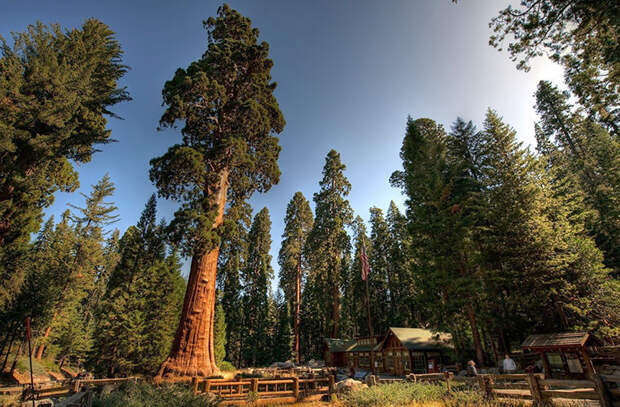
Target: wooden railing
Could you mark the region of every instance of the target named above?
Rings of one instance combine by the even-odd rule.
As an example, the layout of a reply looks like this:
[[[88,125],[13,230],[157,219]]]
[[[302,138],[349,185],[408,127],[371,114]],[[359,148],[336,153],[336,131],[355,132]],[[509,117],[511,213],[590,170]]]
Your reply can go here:
[[[450,389],[453,383],[463,383],[479,390],[488,398],[512,398],[530,400],[539,405],[543,405],[554,399],[583,400],[597,400],[602,407],[620,407],[620,378],[608,376],[595,375],[592,380],[569,380],[547,379],[541,374],[480,375],[473,377],[454,376],[453,374],[444,373],[442,374],[431,374],[409,375],[404,379],[376,379],[376,384],[407,381],[414,382],[445,382]],[[374,379],[370,379],[371,385]]]
[[[209,393],[221,399],[221,405],[242,405],[249,402],[256,404],[265,404],[295,402],[301,400],[316,400],[333,392],[334,386],[334,375],[310,378],[293,377],[280,379],[259,379],[255,378],[234,380],[216,379],[210,379],[202,380],[196,379],[192,381],[194,394]]]

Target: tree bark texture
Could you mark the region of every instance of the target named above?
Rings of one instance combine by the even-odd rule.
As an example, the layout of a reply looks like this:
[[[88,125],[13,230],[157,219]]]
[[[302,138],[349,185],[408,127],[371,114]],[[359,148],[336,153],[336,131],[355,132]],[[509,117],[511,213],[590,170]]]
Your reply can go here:
[[[182,313],[170,354],[160,367],[157,377],[181,377],[210,376],[219,372],[215,362],[213,339],[213,328],[215,309],[215,289],[219,246],[207,252],[193,256],[191,266],[188,284],[186,291]],[[218,210],[216,218],[212,226],[215,230],[222,225],[228,185],[228,171],[223,171],[220,175],[219,184],[213,198]]]

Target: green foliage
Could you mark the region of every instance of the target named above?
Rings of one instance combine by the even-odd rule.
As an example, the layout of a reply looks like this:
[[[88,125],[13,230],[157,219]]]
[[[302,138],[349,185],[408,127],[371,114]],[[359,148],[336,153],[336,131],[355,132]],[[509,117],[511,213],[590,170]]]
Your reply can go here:
[[[246,362],[251,366],[265,365],[271,362],[271,353],[266,351],[270,346],[270,330],[272,326],[269,322],[269,282],[273,275],[270,252],[271,242],[271,223],[267,208],[263,208],[255,216],[248,235],[248,256],[242,274],[244,295],[242,301],[245,319],[245,327],[243,343],[244,347],[243,351]]]
[[[77,173],[71,164],[88,162],[95,151],[95,145],[110,142],[110,131],[106,129],[106,115],[113,115],[109,109],[117,103],[130,99],[125,89],[118,87],[118,82],[128,68],[121,63],[122,51],[110,28],[98,20],[89,19],[78,29],[64,31],[57,25],[47,26],[41,23],[29,27],[26,32],[13,34],[13,46],[0,37],[0,116],[0,150],[4,151],[0,159],[0,274],[0,308],[18,294],[26,272],[23,256],[27,253],[30,235],[39,228],[43,210],[53,202],[53,195],[56,191],[71,192],[79,186]]]
[[[225,4],[219,8],[217,17],[211,17],[203,23],[208,35],[208,48],[200,60],[194,62],[186,69],[178,69],[172,80],[166,82],[163,91],[164,103],[167,107],[160,122],[163,127],[173,127],[178,120],[182,122],[183,143],[174,145],[162,156],[151,160],[150,178],[157,186],[160,196],[181,201],[181,206],[170,226],[174,238],[186,254],[201,253],[220,245],[218,231],[212,228],[218,208],[216,194],[220,188],[227,188],[229,197],[242,200],[256,191],[266,191],[279,180],[280,172],[277,163],[280,147],[274,134],[280,133],[286,123],[273,93],[276,87],[269,74],[274,62],[268,58],[269,46],[266,42],[258,42],[259,30],[251,26],[251,20]]]
[[[620,81],[618,74],[619,30],[618,16],[620,12],[620,6],[616,0],[601,0],[597,1],[583,0],[522,0],[518,8],[508,7],[500,11],[499,15],[489,23],[495,33],[490,39],[490,44],[499,49],[505,41],[509,41],[508,50],[513,61],[517,61],[519,69],[529,69],[529,63],[532,58],[545,54],[564,66],[566,82],[590,116],[610,130],[617,137],[620,129],[620,109],[619,105]]]
[[[244,328],[244,320],[243,309],[240,305],[242,299],[240,274],[247,256],[248,245],[247,235],[251,222],[251,206],[246,202],[241,201],[232,203],[227,210],[224,220],[218,263],[217,283],[221,296],[221,302],[227,319],[226,340],[226,358],[238,367],[241,365],[242,357],[241,345]]]
[[[160,407],[176,406],[181,407],[207,407],[216,405],[202,395],[193,395],[191,389],[186,386],[165,384],[157,386],[142,382],[136,383],[128,382],[121,386],[119,390],[95,398],[93,402],[93,407],[141,407],[145,406]]]
[[[91,362],[100,374],[112,376],[137,373],[152,374],[168,353],[173,339],[174,329],[180,313],[185,289],[185,282],[181,275],[179,260],[175,252],[166,257],[163,235],[165,225],[157,224],[155,196],[151,196],[136,226],[129,227],[121,239],[119,245],[120,261],[107,280],[104,297],[97,309],[97,323],[95,331],[96,345],[91,358]]]
[[[227,361],[223,360],[223,361],[217,363],[218,368],[222,371],[225,372],[232,372],[236,371],[236,367],[231,363]]]
[[[423,319],[436,328],[452,332],[460,352],[470,346],[467,337],[472,338],[480,362],[491,351],[485,334],[496,335],[497,347],[510,346],[510,338],[519,343],[529,333],[576,329],[598,329],[601,336],[613,338],[613,327],[618,314],[616,285],[601,262],[601,253],[585,232],[583,213],[588,211],[580,202],[579,196],[568,192],[571,184],[552,181],[541,162],[517,143],[515,133],[494,111],[488,111],[483,131],[477,132],[473,125],[458,119],[449,134],[429,119],[409,120],[401,154],[404,170],[393,175],[391,180],[406,191],[408,227],[413,244],[410,253],[415,260],[410,266],[416,295],[414,300],[419,306]]]
[[[602,127],[583,115],[579,110],[575,111],[569,101],[569,94],[560,91],[548,82],[541,81],[536,92],[536,108],[541,120],[536,126],[537,148],[546,162],[547,172],[554,185],[554,189],[565,196],[569,193],[579,195],[570,200],[579,199],[582,203],[572,216],[579,216],[587,229],[605,255],[605,265],[614,269],[616,274],[620,273],[620,225],[617,221],[620,217],[620,142]],[[567,192],[559,191],[566,182],[571,184]]]
[[[216,306],[214,326],[214,345],[215,360],[218,367],[223,362],[226,355],[226,318],[222,304],[219,301]]]
[[[495,405],[499,406],[503,404],[486,404],[479,392],[459,390],[451,392],[443,385],[437,385],[406,383],[393,383],[368,388],[344,394],[339,398],[342,402],[344,406],[351,407],[398,406],[407,406],[413,403],[437,402],[441,402],[448,406],[476,406],[487,405],[491,406]]]

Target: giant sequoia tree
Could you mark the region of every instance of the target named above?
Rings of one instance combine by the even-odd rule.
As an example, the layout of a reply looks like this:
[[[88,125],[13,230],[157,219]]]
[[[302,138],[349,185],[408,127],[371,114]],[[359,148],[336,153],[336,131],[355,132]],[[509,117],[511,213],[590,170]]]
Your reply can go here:
[[[308,262],[304,249],[307,237],[313,225],[313,214],[310,208],[309,203],[301,192],[296,192],[287,207],[282,245],[279,254],[278,260],[280,267],[279,280],[289,307],[294,311],[295,356],[298,364],[300,360],[300,349],[299,345],[300,337],[299,329],[300,324],[301,302],[302,282],[308,267]]]
[[[350,193],[351,185],[343,173],[346,167],[340,160],[340,154],[333,149],[327,155],[319,192],[314,194],[314,199],[316,206],[316,214],[313,228],[309,234],[306,249],[312,268],[312,274],[309,278],[312,282],[312,288],[324,299],[320,302],[323,308],[322,314],[326,323],[324,335],[334,338],[338,337],[339,332],[341,285],[343,268],[341,263],[349,254],[351,249],[350,239],[345,229],[352,221],[352,210],[346,196]]]
[[[280,173],[277,163],[280,147],[274,133],[281,133],[285,122],[274,95],[276,84],[271,81],[270,72],[274,62],[268,58],[269,46],[266,42],[258,43],[259,30],[251,26],[251,20],[224,4],[218,10],[218,15],[203,22],[208,34],[208,47],[202,58],[194,62],[186,69],[178,69],[173,79],[165,83],[162,96],[167,108],[161,119],[161,126],[173,127],[177,121],[182,122],[182,142],[173,146],[162,156],[151,160],[151,180],[156,184],[160,196],[182,202],[170,226],[172,239],[178,241],[185,254],[192,257],[190,274],[181,318],[170,355],[160,368],[158,375],[177,375],[181,376],[210,375],[217,370],[213,346],[213,332],[216,274],[219,250],[220,233],[227,197],[245,198],[255,191],[265,191],[278,181]]]
[[[129,98],[128,93],[117,85],[127,69],[121,62],[122,51],[110,28],[101,22],[91,18],[79,28],[64,32],[56,25],[49,27],[39,23],[29,27],[27,32],[14,34],[12,47],[0,36],[0,308],[17,295],[25,273],[20,265],[31,235],[39,228],[43,209],[51,204],[56,191],[73,191],[79,186],[77,173],[71,164],[88,162],[95,151],[95,145],[110,142],[110,131],[106,129],[106,115],[113,115],[109,110],[113,105]]]

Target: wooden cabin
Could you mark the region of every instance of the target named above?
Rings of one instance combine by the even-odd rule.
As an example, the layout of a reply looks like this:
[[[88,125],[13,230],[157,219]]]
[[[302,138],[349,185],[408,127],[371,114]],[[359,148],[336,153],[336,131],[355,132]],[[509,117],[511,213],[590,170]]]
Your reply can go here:
[[[351,348],[356,345],[356,340],[348,340],[333,338],[325,338],[323,347],[324,357],[327,366],[336,367],[346,367],[346,352]]]
[[[439,365],[444,363],[444,352],[453,348],[450,335],[443,333],[434,333],[428,329],[392,327],[382,336],[356,338],[356,343],[345,352],[348,367],[381,373],[388,373],[394,375],[403,375],[409,373],[432,373],[439,372]]]
[[[453,348],[451,335],[444,333],[435,333],[427,329],[390,327],[385,336],[381,348],[383,363],[378,364],[377,370],[395,375],[403,375],[409,373],[440,373],[440,365],[444,363],[444,352]]]
[[[369,371],[371,371],[373,362],[379,348],[383,336],[367,336],[365,337],[357,337],[355,340],[355,345],[349,348],[346,353],[347,362],[347,366]]]
[[[595,373],[595,370],[590,357],[589,348],[600,345],[600,341],[586,332],[565,332],[561,333],[530,335],[521,345],[523,350],[538,353],[542,362],[546,378],[584,379]]]

